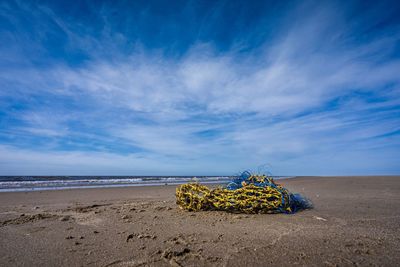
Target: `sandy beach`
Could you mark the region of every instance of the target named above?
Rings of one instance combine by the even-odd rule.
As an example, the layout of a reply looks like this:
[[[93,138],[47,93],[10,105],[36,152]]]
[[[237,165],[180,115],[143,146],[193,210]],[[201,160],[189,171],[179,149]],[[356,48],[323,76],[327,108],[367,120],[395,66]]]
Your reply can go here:
[[[389,176],[385,177],[301,177],[278,181],[292,191],[301,193],[312,200],[315,208],[294,214],[265,214],[249,215],[210,211],[206,212],[189,212],[181,210],[175,204],[175,186],[135,187],[100,189],[84,189],[32,192],[0,193],[0,266],[216,266],[286,266],[290,265],[313,266],[367,266],[371,265],[394,266],[400,262],[400,177]]]

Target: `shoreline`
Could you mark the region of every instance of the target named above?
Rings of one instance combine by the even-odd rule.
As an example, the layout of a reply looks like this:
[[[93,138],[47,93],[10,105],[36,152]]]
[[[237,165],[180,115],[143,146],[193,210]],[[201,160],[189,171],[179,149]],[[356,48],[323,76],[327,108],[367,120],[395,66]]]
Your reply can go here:
[[[87,185],[65,186],[43,187],[19,188],[0,188],[0,193],[26,192],[47,191],[72,190],[79,189],[77,190],[86,189],[100,189],[113,188],[136,187],[143,187],[172,186],[176,186],[184,183],[181,182],[152,182],[150,183],[143,183],[109,184]],[[398,177],[395,175],[384,175],[380,176],[374,175],[368,176],[279,176],[273,177],[275,181],[282,181],[295,179],[297,180],[305,178],[307,179],[322,178],[359,178],[366,177],[370,178],[379,177]],[[203,180],[201,181],[197,181],[201,184],[210,185],[225,185],[230,181],[222,180],[215,180],[207,181]],[[192,181],[186,181],[189,182],[194,182]]]
[[[114,188],[137,187],[149,187],[176,186],[181,184],[183,183],[150,183],[146,184],[142,183],[144,184],[121,184],[101,185],[87,186],[83,185],[66,187],[42,187],[27,189],[28,188],[14,189],[0,189],[0,193],[26,192],[49,191],[73,190],[92,189],[101,189]],[[208,182],[204,182],[203,180],[202,184],[211,184],[211,185],[215,184],[217,185],[222,183],[214,182],[215,181]]]
[[[38,191],[57,190],[80,189],[103,188],[135,187],[150,186],[178,185],[188,183],[198,182],[202,184],[213,185],[213,184],[222,185],[228,184],[232,179],[227,176],[218,177],[210,176],[207,179],[203,177],[185,177],[185,180],[181,177],[172,177],[173,178],[178,180],[170,181],[171,177],[165,176],[158,180],[149,181],[145,180],[132,182],[122,182],[125,180],[142,180],[139,177],[122,179],[111,179],[110,176],[105,176],[110,179],[101,180],[103,179],[92,179],[98,177],[82,176],[87,178],[86,179],[80,180],[73,179],[73,180],[68,179],[48,180],[28,180],[26,181],[19,179],[15,181],[10,180],[8,181],[4,181],[0,179],[0,193],[5,192],[25,192]],[[295,176],[273,176],[274,180],[290,179],[295,178]],[[21,186],[21,184],[25,184],[30,186],[26,187]],[[58,178],[68,178],[68,176],[61,176]],[[7,183],[8,187],[1,188]],[[47,186],[41,186],[38,184],[44,184]],[[49,185],[54,183],[59,185]],[[74,185],[65,185],[68,183],[72,184]],[[15,184],[20,185],[16,188]],[[80,184],[75,184],[80,181]],[[12,187],[13,183],[14,187]]]
[[[315,208],[293,214],[234,214],[216,211],[198,212],[181,211],[175,204],[175,185],[132,187],[76,189],[21,192],[0,192],[0,265],[58,266],[79,266],[83,265],[106,266],[207,266],[311,265],[334,266],[371,265],[392,266],[400,261],[398,250],[400,246],[400,176],[361,176],[355,177],[300,177],[278,180],[293,193],[300,193],[311,199]]]

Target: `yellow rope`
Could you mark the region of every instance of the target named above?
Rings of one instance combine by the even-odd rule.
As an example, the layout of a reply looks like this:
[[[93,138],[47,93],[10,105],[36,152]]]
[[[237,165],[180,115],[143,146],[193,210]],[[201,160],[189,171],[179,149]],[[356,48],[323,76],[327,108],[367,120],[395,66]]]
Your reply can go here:
[[[196,183],[180,185],[176,190],[176,202],[181,208],[189,211],[210,210],[216,210],[232,212],[253,213],[266,213],[291,212],[290,205],[290,194],[286,189],[278,185],[261,187],[253,184],[244,184],[241,188],[234,190],[230,190],[221,188],[211,189],[203,185]]]

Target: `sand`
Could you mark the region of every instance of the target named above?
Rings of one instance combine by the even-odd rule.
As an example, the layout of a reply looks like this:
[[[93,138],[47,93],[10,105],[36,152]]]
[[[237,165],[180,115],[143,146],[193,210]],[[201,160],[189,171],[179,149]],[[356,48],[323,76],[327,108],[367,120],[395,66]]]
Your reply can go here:
[[[216,266],[286,266],[290,265],[315,266],[345,266],[362,265],[396,266],[400,261],[400,177],[301,177],[280,182],[292,191],[304,194],[313,201],[315,208],[292,215],[279,214],[245,215],[211,211],[207,212],[187,212],[176,208],[174,194],[176,186],[140,187],[99,189],[83,189],[18,193],[0,193],[0,266]]]

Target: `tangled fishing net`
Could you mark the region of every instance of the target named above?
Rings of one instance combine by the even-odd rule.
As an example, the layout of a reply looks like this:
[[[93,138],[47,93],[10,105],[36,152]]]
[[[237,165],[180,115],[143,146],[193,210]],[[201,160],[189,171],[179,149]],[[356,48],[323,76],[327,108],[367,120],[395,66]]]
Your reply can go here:
[[[198,183],[192,183],[180,185],[176,190],[176,202],[181,208],[189,211],[210,210],[215,210],[239,213],[293,213],[303,209],[311,208],[311,202],[299,194],[290,193],[287,189],[278,184],[270,177],[263,175],[254,175],[248,172],[244,172],[241,176],[236,177],[224,188],[219,188],[211,189]]]

